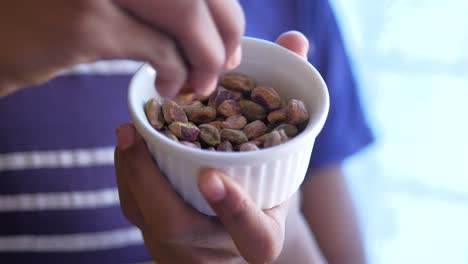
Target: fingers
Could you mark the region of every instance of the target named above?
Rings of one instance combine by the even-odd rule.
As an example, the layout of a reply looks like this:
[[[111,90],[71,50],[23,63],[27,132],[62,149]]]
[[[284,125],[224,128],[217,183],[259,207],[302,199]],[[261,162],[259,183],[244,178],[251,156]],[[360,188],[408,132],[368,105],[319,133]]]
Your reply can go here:
[[[307,54],[309,49],[309,43],[307,38],[301,33],[297,31],[288,31],[279,36],[276,42],[278,44],[294,52],[300,56],[304,58],[307,58]]]
[[[237,10],[239,5],[234,0],[220,1],[228,7],[220,7],[221,3],[208,6],[206,1],[194,0],[148,1],[116,0],[118,4],[156,29],[172,37],[182,52],[189,71],[188,79],[191,86],[197,93],[207,94],[215,89],[219,71],[225,63],[227,57],[238,45],[243,29],[243,16],[229,15],[230,9]],[[165,81],[171,81],[172,75],[157,75]]]
[[[181,198],[174,192],[169,183],[163,176],[147,150],[144,142],[131,124],[123,124],[118,129],[118,146],[115,152],[115,165],[118,182],[119,192],[121,192],[123,210],[126,216],[132,216],[136,209],[134,207],[138,208],[143,217],[145,225],[145,230],[150,232],[159,239],[169,238],[174,238],[176,233],[183,233],[182,227],[188,226],[187,221],[194,221],[195,224],[197,219],[193,214],[194,210],[185,204]],[[128,198],[130,195],[133,199]],[[128,189],[124,186],[127,185]]]
[[[128,186],[127,180],[122,177],[117,177],[117,186],[118,188],[120,205],[125,216],[130,222],[139,228],[143,230],[144,221],[135,199]],[[122,175],[124,169],[121,165],[121,161],[116,164],[116,169],[119,173],[117,174]],[[115,151],[115,158],[117,161],[117,148]],[[121,133],[129,132],[127,131],[122,131]]]
[[[204,95],[210,94],[216,87],[218,80],[218,74],[226,59],[226,55],[224,45],[215,23],[205,2],[197,0],[197,4],[194,4],[195,12],[192,19],[186,21],[193,24],[189,26],[178,27],[174,32],[177,40],[183,50],[189,65],[190,72],[188,80],[195,92]]]
[[[116,9],[110,15],[114,18],[106,20],[114,22],[108,27],[110,32],[113,32],[112,40],[116,42],[113,46],[113,48],[111,56],[115,56],[131,58],[148,62],[156,69],[158,73],[156,81],[156,87],[159,93],[164,97],[171,97],[175,96],[188,76],[187,68],[183,59],[174,40],[167,35],[156,30],[141,22],[125,12]]]
[[[231,236],[237,248],[244,258],[251,263],[265,263],[270,262],[277,258],[282,249],[284,237],[284,224],[287,211],[285,206],[280,207],[269,210],[265,213],[258,208],[243,189],[233,180],[227,177],[223,173],[213,170],[206,170],[201,172],[198,183],[200,190],[218,216],[227,231]]]
[[[227,0],[223,1],[215,0],[207,0],[207,3],[222,39],[225,47],[226,59],[224,67],[227,69],[232,69],[238,66],[240,62],[241,56],[240,38],[238,37],[243,35],[245,27],[245,20],[243,11],[237,0]]]

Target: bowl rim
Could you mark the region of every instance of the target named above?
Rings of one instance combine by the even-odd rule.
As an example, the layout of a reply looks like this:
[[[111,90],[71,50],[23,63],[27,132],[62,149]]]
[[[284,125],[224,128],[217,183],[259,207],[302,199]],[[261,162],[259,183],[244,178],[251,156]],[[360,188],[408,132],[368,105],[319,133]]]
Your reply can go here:
[[[147,74],[146,72],[157,75],[156,71],[149,64],[145,63],[139,68],[131,79],[128,90],[128,105],[130,113],[137,129],[141,128],[144,131],[137,131],[144,137],[149,135],[158,140],[158,144],[161,143],[163,148],[169,148],[173,151],[182,153],[186,155],[192,154],[194,158],[208,160],[212,159],[221,160],[229,162],[235,159],[248,160],[253,159],[255,160],[273,157],[284,152],[293,151],[301,146],[304,140],[314,140],[323,128],[329,112],[329,96],[326,84],[321,76],[314,66],[297,54],[275,43],[261,39],[249,37],[242,37],[242,45],[262,45],[266,48],[274,49],[275,52],[280,52],[284,54],[294,61],[308,68],[309,72],[317,78],[319,85],[313,89],[319,89],[323,99],[319,104],[317,114],[319,118],[314,120],[309,119],[307,125],[303,131],[289,141],[276,146],[255,151],[237,152],[223,152],[192,148],[171,140],[151,126],[144,115],[144,120],[141,120],[136,113],[136,108],[142,106],[138,104],[136,89],[138,89],[138,84],[140,75]]]

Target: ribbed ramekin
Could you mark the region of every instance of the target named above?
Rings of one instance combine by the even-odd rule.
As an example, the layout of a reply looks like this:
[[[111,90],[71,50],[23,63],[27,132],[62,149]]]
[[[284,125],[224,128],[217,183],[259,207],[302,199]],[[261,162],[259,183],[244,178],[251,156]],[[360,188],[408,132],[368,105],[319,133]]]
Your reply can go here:
[[[326,85],[317,70],[310,64],[297,55],[273,43],[263,40],[245,37],[242,41],[242,64],[233,71],[247,74],[255,78],[257,83],[274,87],[285,99],[298,99],[303,101],[307,107],[310,114],[310,119],[304,131],[286,143],[270,148],[249,152],[214,152],[191,148],[173,141],[153,129],[148,122],[144,112],[144,103],[151,98],[158,96],[154,87],[156,72],[148,65],[144,65],[135,75],[130,83],[128,97],[129,110],[136,128],[145,140],[149,149],[159,166],[174,188],[187,202],[201,212],[210,215],[214,213],[199,191],[197,185],[197,177],[201,168],[217,168],[236,180],[251,196],[258,206],[263,209],[271,208],[285,201],[297,191],[305,176],[316,137],[324,125],[329,110],[329,98]]]

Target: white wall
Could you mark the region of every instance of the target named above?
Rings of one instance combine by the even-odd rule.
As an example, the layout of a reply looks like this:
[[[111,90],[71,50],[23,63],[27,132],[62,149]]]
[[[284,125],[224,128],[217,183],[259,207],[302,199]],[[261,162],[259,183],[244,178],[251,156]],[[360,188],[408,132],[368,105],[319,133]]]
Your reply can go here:
[[[349,181],[358,207],[364,230],[369,256],[373,264],[402,263],[446,263],[455,264],[468,262],[468,1],[440,0],[332,0],[340,21],[349,51],[352,56],[369,120],[377,136],[377,141],[373,146],[348,162]]]

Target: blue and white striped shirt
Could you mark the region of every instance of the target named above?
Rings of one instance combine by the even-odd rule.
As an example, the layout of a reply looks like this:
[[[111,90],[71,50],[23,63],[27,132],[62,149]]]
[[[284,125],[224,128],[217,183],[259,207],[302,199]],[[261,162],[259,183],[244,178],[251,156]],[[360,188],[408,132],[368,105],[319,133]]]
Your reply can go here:
[[[126,105],[126,90],[131,77],[140,63],[118,60],[78,66],[63,75],[37,87],[24,89],[0,100],[0,263],[9,263],[126,263],[146,261],[151,259],[144,247],[139,230],[128,222],[120,211],[113,166],[113,152],[115,144],[115,129],[118,124],[130,120]],[[370,142],[371,135],[364,121],[346,56],[330,7],[326,1],[257,0],[253,1],[241,1],[245,9],[247,20],[247,35],[255,36],[273,40],[282,32],[292,29],[301,30],[309,36],[315,48],[309,59],[325,77],[331,93],[331,109],[328,121],[315,146],[311,166],[318,166],[342,160]]]

